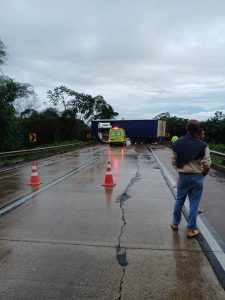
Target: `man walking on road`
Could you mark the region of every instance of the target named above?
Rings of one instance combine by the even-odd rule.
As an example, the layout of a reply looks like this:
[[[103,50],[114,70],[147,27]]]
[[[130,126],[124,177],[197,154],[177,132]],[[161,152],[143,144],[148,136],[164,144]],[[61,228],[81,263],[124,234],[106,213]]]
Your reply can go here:
[[[179,175],[177,194],[173,215],[173,222],[171,226],[173,230],[178,230],[178,226],[181,220],[182,209],[186,198],[188,195],[190,205],[188,221],[188,226],[187,237],[191,238],[197,236],[200,232],[195,228],[197,227],[196,222],[198,213],[199,203],[202,195],[204,178],[208,173],[211,165],[210,152],[208,147],[205,142],[198,138],[197,135],[200,125],[198,120],[190,120],[187,125],[187,135],[179,139],[176,143],[172,145],[172,166],[178,171]]]

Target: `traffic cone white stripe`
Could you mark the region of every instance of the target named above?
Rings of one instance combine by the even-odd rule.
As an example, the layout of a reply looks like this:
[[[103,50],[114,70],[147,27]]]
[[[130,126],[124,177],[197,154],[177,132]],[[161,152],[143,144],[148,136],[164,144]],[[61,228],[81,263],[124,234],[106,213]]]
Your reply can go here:
[[[37,172],[33,172],[32,171],[31,176],[38,176],[38,173]]]

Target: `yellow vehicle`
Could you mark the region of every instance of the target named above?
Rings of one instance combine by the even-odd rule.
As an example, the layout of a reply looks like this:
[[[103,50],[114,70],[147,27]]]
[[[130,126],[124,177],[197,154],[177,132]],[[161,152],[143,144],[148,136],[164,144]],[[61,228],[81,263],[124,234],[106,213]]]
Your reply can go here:
[[[112,128],[111,128],[109,132],[109,144],[111,145],[115,145],[119,144],[125,146],[126,144],[126,137],[124,129],[116,127]]]

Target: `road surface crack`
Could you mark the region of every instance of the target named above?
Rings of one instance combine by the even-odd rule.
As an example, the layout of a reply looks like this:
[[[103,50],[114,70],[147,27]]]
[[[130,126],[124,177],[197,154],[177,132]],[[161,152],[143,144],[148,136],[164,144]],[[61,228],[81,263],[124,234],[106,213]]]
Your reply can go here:
[[[127,200],[132,197],[128,194],[128,193],[130,189],[134,184],[136,181],[140,180],[140,176],[139,172],[140,168],[139,163],[139,156],[138,154],[137,161],[137,171],[135,175],[130,181],[126,187],[125,191],[120,195],[117,197],[116,202],[120,204],[120,208],[122,213],[121,221],[122,219],[122,224],[119,236],[118,237],[118,244],[116,247],[116,258],[119,264],[123,269],[122,270],[122,275],[120,280],[119,293],[117,300],[121,300],[123,287],[125,274],[126,272],[126,268],[125,268],[128,264],[127,256],[125,247],[121,247],[121,240],[124,230],[125,227],[127,223],[126,221],[125,214],[124,204],[126,200]]]

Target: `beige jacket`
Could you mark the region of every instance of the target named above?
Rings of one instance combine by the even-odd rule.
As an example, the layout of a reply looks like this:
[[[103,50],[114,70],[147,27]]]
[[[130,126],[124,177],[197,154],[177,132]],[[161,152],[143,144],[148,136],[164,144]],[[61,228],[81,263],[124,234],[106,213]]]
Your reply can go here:
[[[210,168],[211,164],[210,151],[208,147],[208,145],[205,149],[205,155],[202,159],[194,160],[193,160],[187,164],[185,164],[182,168],[178,169],[176,166],[176,154],[172,149],[172,165],[178,172],[185,173],[202,173],[203,171],[203,167],[208,168]]]

